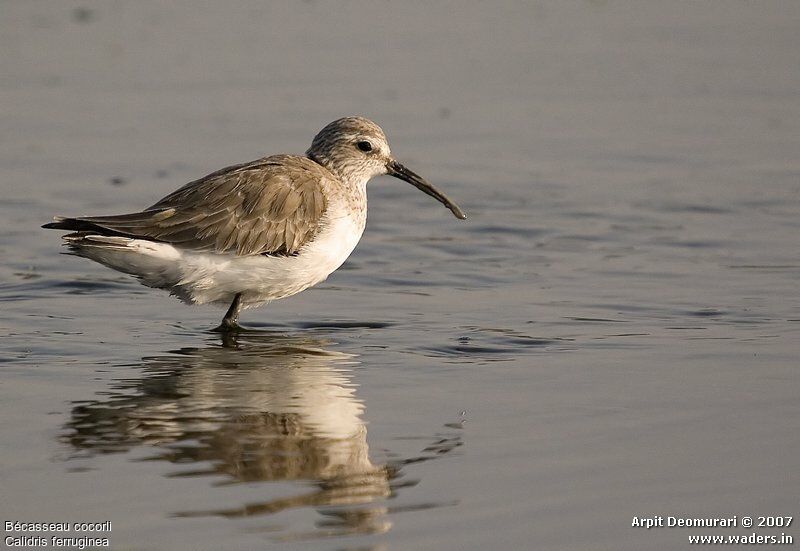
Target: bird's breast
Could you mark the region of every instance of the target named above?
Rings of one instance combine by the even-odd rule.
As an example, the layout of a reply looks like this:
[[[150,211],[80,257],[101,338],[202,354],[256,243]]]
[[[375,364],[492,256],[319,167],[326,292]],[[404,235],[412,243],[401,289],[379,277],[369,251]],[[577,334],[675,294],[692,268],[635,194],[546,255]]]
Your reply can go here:
[[[299,256],[303,264],[307,265],[308,269],[324,274],[323,279],[342,265],[355,248],[363,233],[366,221],[365,211],[355,211],[347,209],[333,211],[327,215],[317,236],[305,247],[301,250]]]
[[[293,295],[324,280],[344,263],[356,246],[364,230],[366,219],[365,215],[354,215],[345,209],[331,209],[324,217],[318,234],[294,256],[273,257],[260,255],[231,258],[218,255],[208,255],[227,260],[209,269],[202,266],[193,272],[200,275],[188,279],[198,280],[196,287],[209,290],[193,292],[197,296],[195,302],[229,302],[236,293],[241,293],[245,307]]]

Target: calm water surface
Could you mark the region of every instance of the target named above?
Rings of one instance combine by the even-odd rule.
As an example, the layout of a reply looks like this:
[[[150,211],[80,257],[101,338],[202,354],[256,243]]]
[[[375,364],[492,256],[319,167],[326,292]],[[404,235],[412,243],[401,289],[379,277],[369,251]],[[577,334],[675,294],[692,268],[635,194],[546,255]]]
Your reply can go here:
[[[0,18],[0,192],[0,486],[2,521],[112,521],[111,542],[116,549],[683,549],[690,534],[749,532],[753,530],[631,529],[632,516],[800,515],[798,508],[800,283],[800,3],[609,2],[428,5],[344,4],[206,6],[123,3],[11,3]],[[369,228],[354,255],[327,282],[298,296],[243,314],[246,332],[224,341],[209,331],[223,312],[185,305],[89,261],[60,255],[58,234],[38,229],[53,215],[123,212],[148,205],[178,186],[218,168],[273,152],[303,152],[316,131],[332,119],[355,112],[372,117],[386,129],[397,157],[447,191],[471,216],[459,223],[439,204],[399,181],[382,177],[371,184]]]

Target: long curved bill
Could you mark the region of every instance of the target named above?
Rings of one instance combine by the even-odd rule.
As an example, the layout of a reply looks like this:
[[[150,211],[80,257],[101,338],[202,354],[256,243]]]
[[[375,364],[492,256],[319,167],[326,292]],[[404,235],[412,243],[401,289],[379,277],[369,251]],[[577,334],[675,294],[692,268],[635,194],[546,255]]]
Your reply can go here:
[[[388,174],[405,181],[411,184],[428,195],[435,198],[443,204],[459,219],[466,219],[466,216],[462,210],[442,192],[437,189],[423,178],[393,159],[387,165]]]

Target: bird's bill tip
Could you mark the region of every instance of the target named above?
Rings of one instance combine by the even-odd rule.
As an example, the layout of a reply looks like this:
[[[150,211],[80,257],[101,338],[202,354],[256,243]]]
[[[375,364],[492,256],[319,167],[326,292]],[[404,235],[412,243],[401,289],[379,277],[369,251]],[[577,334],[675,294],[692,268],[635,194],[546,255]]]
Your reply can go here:
[[[463,220],[467,218],[465,213],[461,210],[459,206],[451,200],[444,194],[423,178],[395,160],[392,160],[387,163],[387,174],[405,181],[411,184],[428,195],[436,199],[443,204],[453,213],[456,218]]]

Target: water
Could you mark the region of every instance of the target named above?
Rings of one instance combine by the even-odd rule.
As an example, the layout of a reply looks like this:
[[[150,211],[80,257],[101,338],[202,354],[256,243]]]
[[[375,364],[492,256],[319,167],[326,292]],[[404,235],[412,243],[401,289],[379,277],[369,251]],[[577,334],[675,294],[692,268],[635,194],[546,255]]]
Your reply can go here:
[[[491,548],[595,549],[685,548],[690,534],[740,534],[749,530],[635,529],[632,516],[797,515],[798,420],[800,152],[800,5],[793,3],[620,3],[612,2],[427,5],[345,4],[204,6],[121,3],[6,4],[1,22],[0,253],[0,395],[0,510],[3,520],[112,522],[111,542],[117,549],[480,549]],[[225,342],[208,332],[223,312],[207,307],[190,308],[87,260],[58,255],[58,234],[37,229],[54,214],[125,212],[148,205],[183,183],[221,167],[269,153],[304,151],[315,131],[332,119],[359,112],[384,126],[398,158],[448,192],[470,215],[463,224],[425,195],[394,179],[378,179],[370,185],[370,218],[364,239],[346,265],[317,288],[242,316],[250,331]]]

